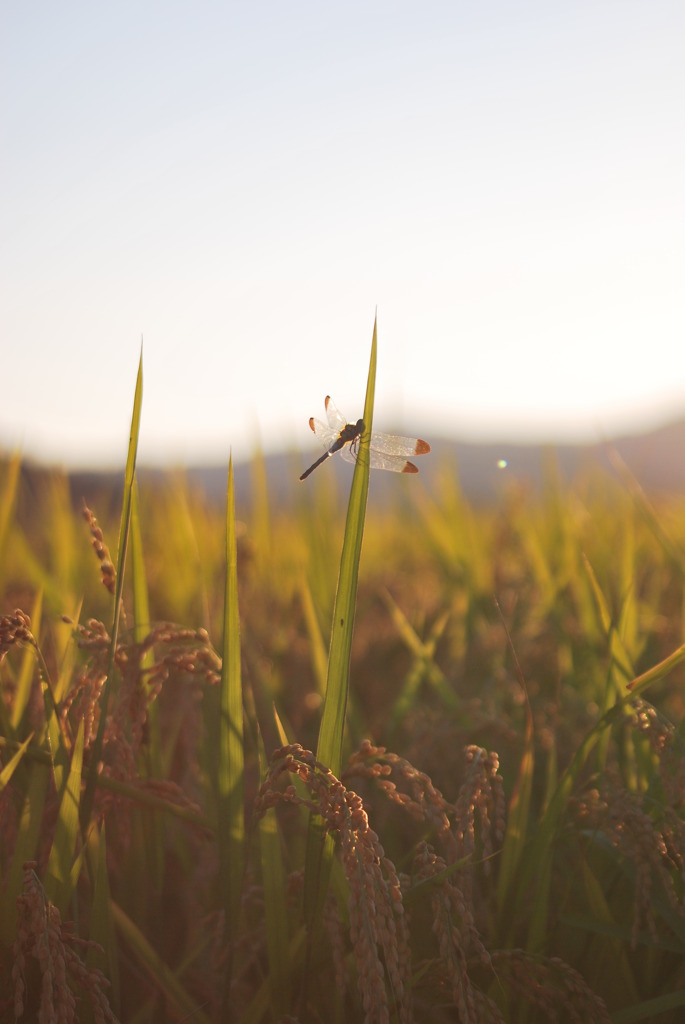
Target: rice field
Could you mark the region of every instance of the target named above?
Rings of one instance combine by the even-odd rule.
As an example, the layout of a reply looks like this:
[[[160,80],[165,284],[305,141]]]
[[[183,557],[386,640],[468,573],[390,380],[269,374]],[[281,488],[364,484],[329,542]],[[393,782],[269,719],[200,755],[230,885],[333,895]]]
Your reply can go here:
[[[325,1022],[513,1022],[677,1022],[685,1019],[685,764],[684,749],[685,501],[674,496],[645,496],[629,478],[597,473],[566,482],[550,466],[541,493],[513,485],[488,506],[474,508],[460,492],[457,466],[444,465],[437,490],[429,495],[419,478],[399,482],[397,504],[378,512],[366,502],[370,473],[360,457],[347,493],[336,493],[332,474],[318,473],[304,487],[294,480],[292,504],[273,507],[260,457],[253,459],[253,501],[236,510],[230,466],[225,509],[214,507],[177,475],[138,493],[134,475],[141,391],[137,388],[121,506],[113,509],[112,493],[93,493],[77,508],[62,473],[28,477],[17,457],[0,461],[0,1021]],[[375,337],[363,420],[373,420]]]

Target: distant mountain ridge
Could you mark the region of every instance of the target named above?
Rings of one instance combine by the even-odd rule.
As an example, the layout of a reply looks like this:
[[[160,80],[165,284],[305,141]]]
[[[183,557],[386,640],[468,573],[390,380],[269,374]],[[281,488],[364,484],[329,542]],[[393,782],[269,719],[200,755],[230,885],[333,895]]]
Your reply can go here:
[[[645,433],[619,437],[602,442],[585,444],[488,442],[470,442],[463,440],[432,439],[432,453],[419,461],[420,477],[399,477],[389,473],[373,473],[372,500],[382,503],[421,481],[430,491],[447,464],[455,467],[463,494],[472,501],[487,501],[497,494],[503,482],[503,474],[536,487],[541,483],[546,463],[552,456],[565,478],[571,479],[580,472],[598,466],[613,473],[611,452],[616,452],[646,492],[685,493],[685,418]],[[317,452],[313,450],[306,453],[288,452],[264,457],[270,500],[287,504],[295,500],[297,489],[315,486],[316,476],[300,484],[297,476]],[[208,501],[224,501],[227,472],[226,465],[189,466],[183,473],[189,484],[202,490]],[[69,474],[70,488],[75,501],[95,488],[121,487],[123,473],[74,472]],[[253,482],[253,469],[251,461],[235,464],[236,501],[241,505],[250,504]],[[339,483],[350,478],[352,466],[334,457],[316,471],[316,475],[335,473]],[[161,483],[173,471],[142,466],[138,469],[141,481]],[[30,475],[50,470],[27,463],[23,471]]]
[[[616,474],[612,453],[618,455],[633,476],[648,493],[685,493],[685,418],[643,434],[619,437],[602,442],[582,444],[491,442],[487,443],[433,439],[431,453],[417,461],[421,476],[398,478],[392,473],[374,473],[373,494],[380,502],[397,494],[398,485],[410,487],[420,480],[430,491],[446,465],[454,464],[463,494],[472,501],[490,500],[501,488],[503,474],[538,487],[550,457],[554,459],[564,477],[568,479],[595,466]],[[271,500],[284,501],[292,500],[295,489],[313,485],[313,478],[300,484],[297,476],[316,452],[298,456],[292,454],[264,456]],[[192,467],[187,472],[188,479],[199,484],[209,498],[225,498],[226,467]],[[247,502],[251,486],[251,472],[249,463],[236,466],[236,497]],[[339,480],[349,479],[352,469],[340,459],[333,458],[317,470],[317,474],[335,472]]]

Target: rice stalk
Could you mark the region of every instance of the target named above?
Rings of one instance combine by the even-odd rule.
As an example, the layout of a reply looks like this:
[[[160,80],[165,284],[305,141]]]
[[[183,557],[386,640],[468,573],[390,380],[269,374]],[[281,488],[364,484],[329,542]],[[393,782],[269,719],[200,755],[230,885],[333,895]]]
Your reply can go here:
[[[229,459],[226,514],[226,577],[225,581],[219,736],[219,755],[216,769],[219,863],[226,936],[229,952],[223,1001],[223,1019],[231,1019],[230,1004],[231,975],[234,951],[240,926],[240,903],[245,863],[244,782],[243,705],[237,570],[237,551],[232,458]]]
[[[116,648],[122,607],[122,589],[128,542],[133,490],[142,404],[142,345],[134,398],[131,428],[124,484],[124,499],[120,524],[118,552],[114,590],[114,609],[106,672],[104,677],[99,712],[99,723],[86,780],[86,787],[81,806],[81,828],[85,836],[89,825],[94,800],[107,720],[107,710],[112,687]],[[107,584],[113,583],[109,568],[106,574]]]
[[[317,747],[317,758],[336,775],[340,774],[349,684],[350,659],[357,592],[357,585],[369,483],[369,439],[372,428],[377,354],[377,325],[375,321],[374,326],[363,419],[365,426],[361,439],[351,487],[332,623],[325,697]],[[310,819],[305,870],[304,904],[310,944],[315,942],[320,931],[334,846],[326,829],[313,814]]]

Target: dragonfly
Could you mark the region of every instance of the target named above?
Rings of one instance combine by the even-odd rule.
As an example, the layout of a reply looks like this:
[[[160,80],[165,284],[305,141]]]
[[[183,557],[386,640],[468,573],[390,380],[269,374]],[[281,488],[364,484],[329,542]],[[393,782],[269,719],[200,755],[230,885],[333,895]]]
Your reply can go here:
[[[309,418],[309,426],[326,450],[300,477],[301,481],[305,480],[313,471],[336,452],[340,452],[342,458],[349,462],[355,462],[358,457],[360,439],[366,427],[362,419],[358,419],[354,424],[348,423],[337,408],[330,396],[326,396],[325,403],[328,425],[313,417]],[[418,473],[418,468],[408,460],[409,456],[422,455],[431,451],[430,445],[425,440],[382,433],[372,432],[369,445],[369,467],[404,473]]]

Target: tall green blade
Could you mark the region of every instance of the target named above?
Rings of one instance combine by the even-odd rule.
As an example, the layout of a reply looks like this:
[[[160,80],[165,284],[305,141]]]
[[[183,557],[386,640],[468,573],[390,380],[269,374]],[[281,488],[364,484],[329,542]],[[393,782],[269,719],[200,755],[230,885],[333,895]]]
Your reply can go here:
[[[361,438],[359,457],[356,462],[350,494],[333,617],[326,691],[317,748],[317,758],[336,775],[340,774],[342,759],[342,748],[349,682],[349,670],[358,577],[369,483],[369,441],[372,427],[377,355],[377,328],[374,324],[371,354],[364,411],[365,430]]]
[[[140,523],[139,496],[137,483],[134,482],[131,504],[131,585],[133,606],[134,632],[136,642],[141,643],[150,630],[150,621],[149,600],[142,541],[142,535]],[[148,651],[147,665],[151,665],[154,659]]]
[[[132,495],[130,536],[131,554],[130,572],[135,641],[140,644],[150,631],[151,621],[140,520],[138,481],[134,481]],[[159,779],[163,777],[158,702],[154,701],[147,708],[149,738],[144,757],[146,770],[149,777]],[[154,859],[154,881],[158,892],[162,890],[164,882],[164,826],[162,816],[154,813],[150,819],[151,827],[150,834],[151,854]],[[141,667],[145,673],[154,665],[154,652],[149,648],[142,657]],[[146,685],[149,676],[145,675]]]
[[[196,1002],[194,997],[186,990],[174,971],[165,962],[136,924],[115,901],[111,900],[110,906],[111,914],[120,935],[133,957],[137,969],[148,975],[155,989],[161,993],[168,1003],[168,1019],[182,1021],[191,1021],[195,1024],[210,1024],[210,1019],[203,1011],[204,1007]],[[228,1018],[222,1017],[222,1021]]]
[[[360,444],[360,454],[355,466],[350,494],[333,618],[325,698],[317,748],[317,759],[339,777],[342,761],[342,749],[349,684],[349,671],[359,568],[369,483],[369,440],[372,427],[377,353],[377,326],[374,322],[370,362],[363,419],[365,427]],[[322,820],[317,814],[310,817],[306,857],[304,901],[310,944],[315,941],[321,922],[323,906],[327,890],[333,852],[333,839],[326,835]]]
[[[106,856],[106,831],[104,821],[99,834],[94,829],[91,833],[92,857],[95,862],[93,873],[94,881],[93,899],[91,913],[90,940],[98,945],[88,949],[87,960],[88,967],[101,970],[110,983],[110,1003],[115,1009],[120,1003],[120,989],[119,966],[115,927],[111,909],[111,897]]]
[[[231,457],[228,473],[226,533],[226,575],[224,605],[224,626],[222,656],[221,703],[219,734],[219,755],[217,769],[218,825],[221,889],[226,922],[226,935],[231,951],[238,934],[241,893],[245,855],[243,717],[237,571],[237,551],[233,470]],[[230,952],[229,957],[223,1019],[231,1019],[228,1012],[231,960]]]
[[[17,498],[21,464],[21,457],[17,452],[8,460],[3,468],[3,475],[4,479],[0,479],[0,580],[2,580],[4,561],[3,557],[6,540],[9,535],[12,522]]]
[[[129,444],[125,475],[123,505],[120,524],[113,620],[106,678],[100,701],[100,717],[97,735],[93,747],[83,800],[81,806],[81,830],[86,832],[90,820],[103,744],[109,698],[111,690],[121,611],[122,590],[131,515],[133,486],[135,471],[142,404],[142,387],[143,381],[141,349],[135,392]]]
[[[72,892],[72,865],[75,851],[79,820],[79,805],[84,736],[84,726],[81,720],[74,746],[68,778],[62,797],[52,846],[48,863],[45,884],[46,895],[59,908],[61,915],[65,915]]]

